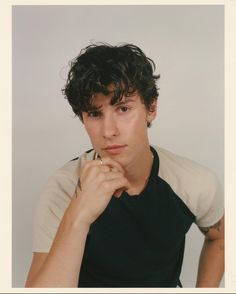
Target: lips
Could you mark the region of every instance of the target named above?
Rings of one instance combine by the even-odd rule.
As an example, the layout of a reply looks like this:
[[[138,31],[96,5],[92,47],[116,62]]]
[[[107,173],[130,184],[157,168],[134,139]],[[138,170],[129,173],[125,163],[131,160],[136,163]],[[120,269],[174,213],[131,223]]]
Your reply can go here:
[[[110,154],[112,154],[112,155],[121,153],[126,147],[128,145],[110,145],[105,148],[103,150]]]

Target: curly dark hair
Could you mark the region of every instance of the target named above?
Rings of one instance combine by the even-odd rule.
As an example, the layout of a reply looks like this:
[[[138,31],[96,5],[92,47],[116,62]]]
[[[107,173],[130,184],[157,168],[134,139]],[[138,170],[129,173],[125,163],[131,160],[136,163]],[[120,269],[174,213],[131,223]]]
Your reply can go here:
[[[102,93],[107,96],[110,92],[108,86],[112,85],[114,89],[114,94],[111,100],[112,105],[121,100],[123,95],[130,96],[136,92],[140,95],[141,100],[149,111],[151,111],[151,105],[156,100],[159,94],[156,82],[160,77],[160,75],[154,75],[155,67],[155,63],[143,53],[140,48],[132,44],[125,44],[118,46],[113,46],[109,44],[97,43],[88,46],[81,50],[79,56],[70,62],[70,68],[67,81],[65,87],[62,91],[72,108],[75,114],[82,120],[82,113],[91,110],[93,97],[95,93]]]

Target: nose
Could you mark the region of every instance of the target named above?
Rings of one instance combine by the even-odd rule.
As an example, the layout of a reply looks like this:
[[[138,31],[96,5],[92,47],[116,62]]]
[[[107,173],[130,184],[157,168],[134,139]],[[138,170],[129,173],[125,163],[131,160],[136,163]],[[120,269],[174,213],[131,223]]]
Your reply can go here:
[[[103,119],[103,123],[102,128],[103,128],[102,133],[103,133],[103,137],[107,139],[117,136],[119,133],[119,132],[116,119],[114,117],[112,114],[106,114],[108,115],[104,115]]]

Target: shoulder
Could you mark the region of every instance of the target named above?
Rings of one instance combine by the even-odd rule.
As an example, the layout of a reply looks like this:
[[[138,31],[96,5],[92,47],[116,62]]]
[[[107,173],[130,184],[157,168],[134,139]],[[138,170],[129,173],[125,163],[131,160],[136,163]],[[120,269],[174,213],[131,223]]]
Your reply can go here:
[[[49,178],[47,182],[43,191],[45,195],[45,192],[49,191],[51,196],[54,194],[51,192],[57,192],[57,195],[60,195],[60,191],[63,196],[67,195],[71,198],[78,180],[80,170],[82,165],[87,161],[92,160],[94,155],[94,151],[90,150],[82,154],[77,158],[71,160],[66,163],[54,172]]]
[[[49,178],[45,186],[42,191],[37,208],[35,217],[34,234],[34,252],[48,252],[57,229],[62,218],[74,194],[78,179],[81,166],[87,161],[92,160],[94,155],[94,151],[92,149],[90,152],[86,152],[80,155],[79,157],[68,162],[54,172]]]
[[[154,147],[157,151],[159,158],[159,175],[164,178],[170,178],[168,179],[175,178],[181,180],[181,184],[186,184],[190,183],[195,186],[200,182],[201,184],[201,188],[205,188],[208,189],[209,185],[213,184],[217,182],[217,178],[214,172],[207,167],[200,164],[190,159],[176,154],[165,149],[158,147]]]
[[[172,189],[175,193],[188,207],[196,217],[196,221],[198,225],[205,226],[211,225],[221,217],[223,213],[223,209],[224,205],[223,200],[223,194],[221,186],[217,176],[212,170],[186,157],[180,156],[162,148],[154,146],[159,156],[159,172],[158,176],[170,185]]]

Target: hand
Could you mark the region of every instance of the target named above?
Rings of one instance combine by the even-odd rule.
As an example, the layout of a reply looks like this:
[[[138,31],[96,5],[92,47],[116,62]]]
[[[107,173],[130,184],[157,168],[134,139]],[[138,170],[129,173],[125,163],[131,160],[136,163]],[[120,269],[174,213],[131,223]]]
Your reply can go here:
[[[107,157],[100,160],[95,160],[85,163],[81,170],[80,175],[80,188],[78,187],[76,192],[79,203],[79,212],[82,217],[84,222],[90,224],[96,220],[100,214],[104,211],[110,200],[113,194],[116,198],[121,196],[123,190],[127,189],[129,184],[127,180],[124,175],[124,170],[120,164],[113,160]]]

